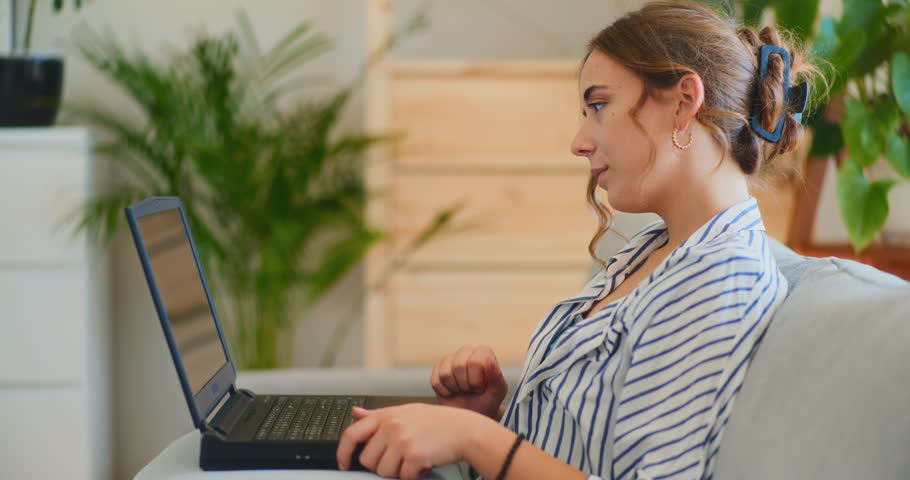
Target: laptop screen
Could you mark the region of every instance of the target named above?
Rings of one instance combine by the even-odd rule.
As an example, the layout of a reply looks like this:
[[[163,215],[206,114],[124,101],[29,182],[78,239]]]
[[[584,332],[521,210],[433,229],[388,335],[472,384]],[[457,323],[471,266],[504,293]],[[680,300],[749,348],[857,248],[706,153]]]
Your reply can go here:
[[[175,208],[139,217],[137,223],[159,294],[193,395],[197,394],[227,362],[227,360],[189,241],[179,210]]]

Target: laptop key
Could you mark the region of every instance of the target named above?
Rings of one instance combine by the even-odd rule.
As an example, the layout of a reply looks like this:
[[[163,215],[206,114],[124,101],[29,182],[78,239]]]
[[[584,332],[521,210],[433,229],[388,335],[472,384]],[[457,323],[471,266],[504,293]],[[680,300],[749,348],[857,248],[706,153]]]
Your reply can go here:
[[[342,422],[346,415],[351,401],[345,398],[341,398],[334,401],[322,433],[322,439],[337,439],[341,431]]]
[[[303,438],[307,440],[315,440],[321,438],[321,433],[325,425],[332,403],[332,399],[320,399],[315,407],[313,415],[304,433]]]
[[[291,424],[291,420],[293,419],[300,404],[300,399],[296,398],[285,402],[281,411],[277,417],[271,431],[268,436],[268,440],[284,440]]]
[[[276,401],[273,404],[254,437],[257,440],[264,440],[268,438],[268,434],[278,416],[280,409],[284,402]]]
[[[298,412],[291,423],[286,438],[288,440],[299,440],[303,438],[304,431],[312,415],[315,405],[315,399],[305,398],[298,410]]]
[[[353,423],[354,419],[350,412],[353,406],[364,406],[366,398],[345,396],[332,398],[294,398],[280,397],[276,399],[255,435],[254,440],[288,441],[299,440],[336,440],[347,426]]]
[[[349,405],[346,410],[346,414],[344,418],[343,423],[340,429],[343,432],[345,429],[356,421],[351,412],[352,407],[356,406],[363,407],[365,406],[365,397],[352,397]]]

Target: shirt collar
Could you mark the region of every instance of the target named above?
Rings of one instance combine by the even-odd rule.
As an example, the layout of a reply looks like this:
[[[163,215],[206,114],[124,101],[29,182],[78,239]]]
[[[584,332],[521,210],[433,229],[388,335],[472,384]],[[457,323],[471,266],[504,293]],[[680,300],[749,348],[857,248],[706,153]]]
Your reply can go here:
[[[681,251],[696,245],[712,242],[725,235],[731,235],[739,232],[753,230],[761,231],[765,230],[756,198],[750,196],[749,198],[733,205],[716,215],[697,230],[676,249]]]
[[[608,279],[624,270],[633,268],[652,252],[666,243],[668,234],[666,224],[662,221],[658,221],[643,230],[607,262],[606,268],[599,270],[578,295],[559,303],[561,304],[592,300],[600,296]],[[723,236],[751,230],[765,231],[756,198],[751,197],[733,205],[711,218],[671,253],[671,256],[693,246],[712,242]]]

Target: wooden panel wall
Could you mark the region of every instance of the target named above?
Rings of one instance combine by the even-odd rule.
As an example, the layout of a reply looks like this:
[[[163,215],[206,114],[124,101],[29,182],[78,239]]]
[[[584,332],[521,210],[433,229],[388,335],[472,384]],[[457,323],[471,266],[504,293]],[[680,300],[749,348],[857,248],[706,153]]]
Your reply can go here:
[[[456,204],[463,205],[450,228],[411,257],[406,268],[378,289],[385,318],[381,323],[386,336],[383,347],[368,347],[385,355],[371,357],[370,366],[428,364],[464,344],[491,344],[503,362],[521,363],[532,328],[553,304],[575,294],[582,287],[591,261],[585,248],[597,224],[584,201],[589,166],[585,159],[572,156],[568,149],[578,123],[576,67],[572,62],[439,63],[435,62],[408,63],[398,62],[387,65],[388,128],[404,135],[386,153],[387,188],[372,198],[385,205],[385,229],[392,234],[384,259],[397,256],[441,210]]]
[[[591,264],[586,247],[597,225],[584,200],[589,161],[571,155],[568,148],[580,121],[577,87],[577,61],[508,61],[494,62],[428,61],[394,62],[386,58],[370,71],[367,81],[366,126],[373,133],[399,132],[404,136],[393,145],[373,151],[368,159],[367,184],[371,194],[369,213],[371,223],[392,234],[390,241],[372,250],[366,261],[365,349],[367,366],[428,365],[464,344],[490,344],[504,363],[521,363],[532,329],[551,306],[576,294],[584,284]],[[422,248],[402,270],[384,279],[386,267],[440,210],[459,203],[463,205],[451,229]],[[768,189],[756,191],[770,233],[783,241],[792,205],[791,179],[768,182]],[[389,32],[390,0],[368,0],[368,40],[373,50],[381,45]]]

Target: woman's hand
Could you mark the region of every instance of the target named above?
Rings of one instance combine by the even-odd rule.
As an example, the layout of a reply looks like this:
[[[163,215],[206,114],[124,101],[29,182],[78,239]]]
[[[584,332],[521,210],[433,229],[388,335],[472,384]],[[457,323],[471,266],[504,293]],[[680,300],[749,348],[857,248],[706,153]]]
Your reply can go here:
[[[498,421],[502,413],[501,405],[508,391],[508,385],[503,375],[496,357],[491,348],[487,346],[476,347],[464,346],[457,351],[442,358],[434,367],[431,377],[431,384],[441,405],[468,409],[485,415]]]
[[[469,437],[483,427],[478,423],[488,421],[472,412],[449,407],[416,403],[372,410],[354,407],[353,413],[357,421],[349,426],[343,433],[337,451],[337,458],[340,470],[350,469],[352,453],[358,443],[366,443],[359,457],[360,463],[365,467],[383,477],[416,480],[427,474],[433,467],[458,462],[464,458],[465,446],[472,441]]]

